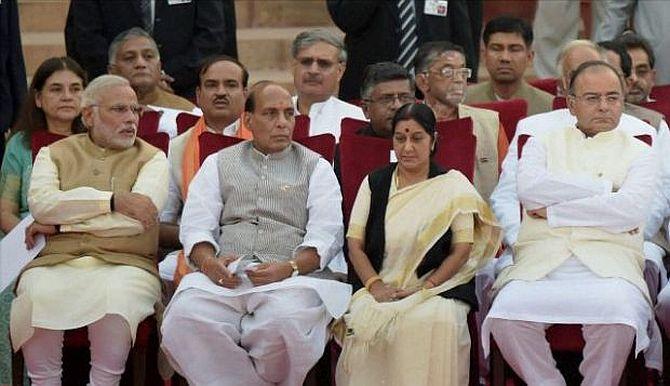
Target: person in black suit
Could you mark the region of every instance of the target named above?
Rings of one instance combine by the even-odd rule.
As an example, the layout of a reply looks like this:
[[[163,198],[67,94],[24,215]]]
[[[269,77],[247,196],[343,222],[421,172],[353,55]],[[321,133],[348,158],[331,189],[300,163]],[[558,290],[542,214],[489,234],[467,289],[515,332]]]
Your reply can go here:
[[[108,47],[111,41],[120,33],[134,27],[142,27],[150,33],[158,45],[165,73],[163,86],[167,89],[172,88],[177,94],[188,97],[193,94],[197,81],[197,70],[202,59],[210,55],[221,54],[237,57],[235,11],[234,0],[71,0],[65,31],[66,48],[67,53],[81,64],[87,71],[91,79],[107,72]],[[143,13],[144,3],[147,7]]]
[[[359,99],[364,69],[370,64],[386,61],[394,61],[398,59],[401,31],[398,0],[327,0],[328,9],[334,23],[346,34],[345,43],[349,56],[347,67],[340,84],[340,99],[345,100]],[[418,46],[425,42],[447,40],[464,47],[468,68],[478,69],[479,44],[482,20],[482,0],[449,0],[445,16],[432,15],[427,9],[433,4],[446,4],[447,1],[429,0],[414,0],[417,29]]]
[[[3,158],[5,133],[17,118],[19,110],[27,89],[25,68],[21,45],[17,1],[13,0],[0,1],[0,48],[0,94],[0,165]]]

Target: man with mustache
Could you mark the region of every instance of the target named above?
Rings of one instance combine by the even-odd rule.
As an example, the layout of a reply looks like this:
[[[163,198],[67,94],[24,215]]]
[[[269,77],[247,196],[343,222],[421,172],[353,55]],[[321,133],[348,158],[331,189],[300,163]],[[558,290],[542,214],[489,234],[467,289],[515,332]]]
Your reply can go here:
[[[486,25],[483,33],[484,51],[484,62],[491,79],[488,81],[473,85],[467,88],[465,103],[477,103],[513,99],[524,99],[528,104],[528,115],[551,111],[552,107],[553,95],[531,86],[524,79],[524,72],[533,63],[534,53],[532,46],[533,36],[532,29],[524,20],[507,16],[503,16],[490,20]]]
[[[46,234],[46,245],[38,257],[28,264],[19,277],[11,314],[11,330],[14,349],[22,349],[28,373],[34,385],[61,385],[63,331],[87,326],[91,352],[90,385],[118,385],[139,323],[154,312],[154,304],[161,298],[156,259],[158,240],[157,217],[167,196],[168,164],[162,151],[135,137],[141,108],[127,79],[112,75],[104,75],[92,81],[84,91],[82,101],[82,119],[89,132],[70,136],[41,149],[34,163],[28,198],[31,213],[36,221],[26,230],[26,245],[33,246],[37,233]]]
[[[168,133],[171,138],[177,135],[176,117],[181,112],[190,112],[198,115],[202,114],[192,103],[181,97],[166,91],[159,86],[161,79],[161,69],[162,65],[158,48],[153,38],[146,32],[137,26],[119,34],[112,42],[109,47],[109,58],[108,73],[121,76],[129,80],[138,97],[139,103],[161,113],[159,131]]]
[[[222,150],[206,159],[190,185],[180,228],[180,236],[189,264],[197,270],[185,276],[166,310],[162,330],[162,347],[175,369],[193,385],[235,386],[239,385],[288,386],[301,385],[308,371],[322,355],[328,336],[327,327],[332,318],[339,318],[347,308],[352,287],[334,280],[335,272],[346,273],[346,264],[342,255],[343,232],[340,188],[330,164],[315,153],[291,140],[294,123],[294,107],[289,92],[274,82],[263,81],[253,86],[245,103],[244,124],[253,132],[253,139]]]
[[[341,120],[347,117],[364,120],[365,116],[359,107],[343,101],[334,96],[337,92],[337,87],[346,66],[347,56],[342,40],[325,29],[315,29],[304,31],[297,35],[292,44],[291,48],[294,83],[297,95],[292,98],[297,114],[310,116],[310,135],[330,133],[339,141]]]
[[[174,251],[182,248],[179,242],[179,223],[188,188],[200,165],[199,137],[202,133],[207,132],[247,139],[251,139],[251,132],[240,122],[246,96],[249,75],[244,65],[234,58],[223,55],[216,55],[205,59],[199,71],[199,80],[196,90],[197,100],[202,109],[203,115],[194,126],[170,142],[170,150],[168,158],[170,162],[170,184],[168,200],[161,215],[161,247]],[[168,282],[173,281],[178,262],[178,253],[172,252],[159,265],[161,277]],[[187,268],[183,255],[179,257],[179,280]]]
[[[629,133],[615,128],[620,124],[624,98],[623,82],[615,68],[603,61],[586,61],[573,72],[566,92],[569,111],[576,116],[576,124],[539,131],[526,142],[518,165],[517,190],[523,210],[523,217],[514,250],[514,262],[502,271],[493,286],[496,296],[482,328],[485,350],[491,333],[507,362],[528,385],[565,386],[565,381],[557,368],[544,332],[553,324],[581,324],[585,345],[579,371],[584,377],[582,385],[617,385],[631,350],[636,354],[650,347],[648,329],[653,322],[648,290],[642,274],[644,264],[642,228],[646,220],[650,203],[656,191],[658,167],[653,148]]]
[[[632,60],[632,83],[626,99],[629,103],[638,104],[649,101],[651,101],[650,95],[651,91],[655,84],[656,72],[655,66],[656,62],[656,57],[650,43],[644,38],[632,31],[627,31],[616,39],[625,46]]]
[[[462,48],[447,41],[425,43],[419,49],[415,58],[416,80],[417,87],[424,95],[424,102],[432,108],[438,120],[442,121],[470,117],[473,122],[473,133],[477,139],[474,180],[474,186],[487,202],[498,180],[499,169],[507,151],[508,143],[504,129],[500,123],[497,112],[468,106],[462,104],[464,98],[467,79],[471,76],[472,70],[465,67],[465,56]]]

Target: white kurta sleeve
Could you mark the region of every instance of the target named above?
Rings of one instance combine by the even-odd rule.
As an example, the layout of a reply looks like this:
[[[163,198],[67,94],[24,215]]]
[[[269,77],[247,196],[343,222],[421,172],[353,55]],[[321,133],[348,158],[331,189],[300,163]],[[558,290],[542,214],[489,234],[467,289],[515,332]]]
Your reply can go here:
[[[169,182],[167,198],[165,205],[160,215],[160,221],[162,222],[175,224],[179,223],[179,221],[183,205],[180,188],[177,183],[175,174],[172,170],[169,174]]]
[[[621,232],[630,231],[642,226],[647,219],[650,204],[657,188],[657,161],[654,157],[655,152],[650,150],[645,152],[632,162],[621,188],[617,191],[569,201],[550,206],[547,210],[548,223],[550,227],[580,226],[604,228],[612,232]]]
[[[320,259],[320,269],[324,269],[336,255],[341,252],[343,244],[343,235],[344,229],[342,211],[342,198],[339,184],[332,168],[328,162],[320,158],[310,178],[307,202],[308,220],[306,227],[306,233],[302,243],[296,248],[296,252],[303,248],[312,247],[316,249]]]
[[[209,242],[218,254],[219,250],[218,241],[220,215],[223,209],[223,202],[220,188],[217,161],[218,154],[208,156],[189,185],[189,192],[185,202],[180,225],[180,240],[184,248],[184,254],[188,257],[196,244],[202,242]]]
[[[517,171],[517,136],[512,141],[509,146],[507,154],[504,159],[502,165],[502,172],[499,178],[498,183],[490,198],[490,203],[496,217],[503,228],[504,232],[504,243],[508,246],[513,246],[517,239],[521,220],[520,215],[520,208],[517,193],[516,177]]]
[[[169,176],[167,159],[162,151],[158,151],[140,170],[133,186],[131,192],[138,193],[149,197],[159,212],[165,202],[167,194],[167,181]],[[100,215],[82,221],[78,223],[61,226],[61,232],[85,232],[103,237],[126,236],[142,233],[144,229],[140,222],[134,219],[119,213],[114,212]]]
[[[603,193],[610,192],[612,188],[612,183],[602,179],[594,179],[589,176],[563,173],[554,173],[547,170],[546,152],[542,144],[534,138],[530,138],[524,147],[521,159],[519,160],[517,181],[518,195],[524,209],[529,210],[547,207],[566,201],[584,198]]]
[[[33,166],[28,198],[30,211],[34,218],[41,223],[54,225],[65,224],[72,224],[104,214],[110,213],[110,200],[112,195],[112,191],[102,191],[89,187],[80,187],[65,191],[60,190],[60,183],[58,169],[51,159],[49,147],[43,147],[37,155]]]

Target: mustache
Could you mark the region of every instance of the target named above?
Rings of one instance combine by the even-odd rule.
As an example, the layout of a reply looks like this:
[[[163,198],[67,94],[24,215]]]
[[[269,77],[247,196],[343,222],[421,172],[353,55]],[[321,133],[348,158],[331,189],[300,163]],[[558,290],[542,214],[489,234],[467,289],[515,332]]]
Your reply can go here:
[[[224,95],[225,96],[219,96],[214,98],[213,103],[221,102],[222,101],[228,103],[230,102],[230,100],[228,96]]]
[[[315,82],[313,81],[319,82],[322,80],[322,76],[317,74],[306,74],[305,78],[304,79],[305,82]]]

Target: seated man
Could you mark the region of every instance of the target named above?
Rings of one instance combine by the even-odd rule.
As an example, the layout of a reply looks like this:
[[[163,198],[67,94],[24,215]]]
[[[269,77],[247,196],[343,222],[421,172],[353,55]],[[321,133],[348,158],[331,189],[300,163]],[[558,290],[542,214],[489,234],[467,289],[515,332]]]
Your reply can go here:
[[[341,100],[334,96],[337,92],[337,88],[346,66],[347,55],[342,39],[323,29],[314,29],[299,33],[292,43],[291,52],[293,59],[293,74],[296,93],[293,100],[297,114],[310,116],[310,135],[330,133],[339,141],[341,120],[347,117],[358,119],[365,119],[361,108]]]
[[[646,220],[648,205],[656,190],[657,165],[652,147],[623,130],[615,130],[621,118],[624,97],[623,82],[615,68],[603,61],[587,61],[572,72],[568,93],[568,107],[577,120],[577,124],[544,131],[528,139],[519,162],[518,195],[525,211],[515,247],[514,263],[503,270],[493,286],[497,294],[482,329],[485,351],[488,347],[489,334],[493,335],[504,357],[515,371],[528,385],[566,385],[557,369],[544,331],[553,324],[582,324],[585,343],[580,372],[584,377],[583,385],[617,385],[632,346],[636,354],[650,345],[647,330],[652,320],[649,293],[642,274],[644,265],[642,228]]]
[[[199,138],[201,133],[208,132],[249,139],[252,135],[239,121],[243,109],[249,75],[245,67],[236,59],[223,55],[206,58],[199,71],[199,82],[196,88],[196,96],[203,113],[196,125],[171,141],[169,154],[170,168],[170,185],[168,199],[161,216],[160,246],[172,251],[180,249],[178,226],[188,187],[200,166]],[[177,251],[167,256],[159,265],[161,276],[164,280],[172,281],[177,267]],[[185,273],[187,269],[186,263],[180,261],[180,272]]]
[[[491,79],[468,87],[465,99],[465,104],[500,101],[519,98],[527,101],[528,107],[527,115],[532,115],[552,110],[553,95],[529,85],[524,79],[524,72],[533,62],[534,52],[532,48],[533,36],[532,28],[524,20],[507,16],[491,19],[486,25],[483,32],[484,52],[484,63]]]
[[[629,103],[638,104],[651,101],[650,95],[651,91],[655,84],[656,71],[655,67],[656,59],[654,52],[649,42],[641,36],[633,32],[626,32],[616,39],[625,46],[632,60],[632,69],[634,76],[633,81],[626,99]]]
[[[497,112],[468,106],[462,104],[465,92],[466,81],[472,75],[472,70],[465,67],[465,58],[463,48],[446,41],[425,43],[419,49],[415,59],[416,81],[417,86],[424,96],[424,102],[432,108],[438,120],[442,121],[470,117],[473,122],[473,132],[477,141],[474,179],[473,184],[482,197],[488,202],[490,195],[498,181],[500,165],[507,152],[508,142],[504,129],[500,123]]]
[[[82,119],[89,133],[73,135],[40,150],[34,164],[28,199],[31,212],[36,221],[26,232],[26,243],[33,245],[35,233],[47,234],[46,248],[23,271],[19,279],[11,314],[11,335],[14,349],[22,349],[28,373],[34,385],[60,385],[63,341],[63,331],[88,326],[91,354],[90,385],[118,385],[139,323],[154,312],[154,305],[160,298],[160,288],[155,260],[158,237],[157,215],[167,196],[168,167],[165,155],[159,150],[135,137],[141,107],[133,90],[126,79],[111,75],[103,75],[90,83],[84,92],[82,100]]]
[[[181,97],[166,91],[159,86],[161,79],[161,63],[159,51],[155,41],[149,34],[139,27],[135,27],[119,34],[112,42],[109,47],[109,59],[108,72],[128,79],[136,93],[140,104],[162,113],[159,125],[159,131],[168,133],[171,138],[177,136],[176,116],[182,112],[187,112],[200,115],[200,110],[187,100]]]
[[[245,123],[253,133],[253,139],[225,149],[207,158],[191,183],[182,218],[180,236],[186,256],[197,271],[184,276],[167,310],[162,327],[164,351],[177,371],[193,385],[301,385],[309,369],[321,358],[328,336],[327,327],[331,319],[342,315],[349,304],[351,286],[332,280],[337,272],[347,272],[342,252],[343,232],[340,189],[331,166],[316,154],[291,140],[294,123],[294,109],[289,92],[273,82],[261,82],[253,87],[245,104]]]

